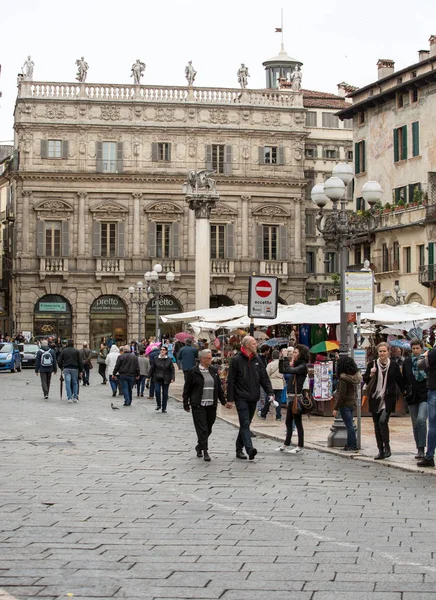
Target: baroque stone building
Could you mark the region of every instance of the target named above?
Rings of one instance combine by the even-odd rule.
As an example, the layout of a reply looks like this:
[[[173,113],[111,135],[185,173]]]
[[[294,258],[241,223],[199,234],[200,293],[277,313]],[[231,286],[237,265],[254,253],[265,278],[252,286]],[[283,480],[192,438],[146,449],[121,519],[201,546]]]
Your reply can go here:
[[[211,296],[216,305],[247,302],[247,278],[252,272],[279,276],[281,302],[304,301],[306,275],[304,238],[305,214],[304,142],[307,135],[302,93],[288,90],[252,90],[35,82],[22,81],[19,85],[15,113],[15,134],[20,163],[13,174],[15,222],[15,302],[16,330],[31,330],[36,336],[53,333],[63,338],[73,336],[78,342],[89,339],[94,348],[100,336],[112,334],[120,340],[132,339],[138,330],[137,313],[129,305],[129,286],[136,283],[157,261],[177,275],[170,296],[162,301],[162,309],[170,312],[193,309],[194,297],[195,224],[181,191],[188,169],[213,169],[221,199],[211,218]],[[154,311],[151,300],[147,312],[148,335],[153,332]]]

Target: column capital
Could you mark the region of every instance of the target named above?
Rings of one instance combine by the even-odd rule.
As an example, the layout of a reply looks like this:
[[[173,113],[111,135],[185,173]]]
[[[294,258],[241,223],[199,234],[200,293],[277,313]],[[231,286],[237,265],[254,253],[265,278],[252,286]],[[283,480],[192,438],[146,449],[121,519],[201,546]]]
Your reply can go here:
[[[219,195],[194,195],[185,197],[190,209],[193,210],[197,219],[210,219],[211,211],[215,207],[217,202],[219,199]]]
[[[142,192],[133,192],[132,195],[134,199],[141,199],[143,195]]]
[[[30,197],[32,195],[33,191],[31,190],[22,190],[22,195],[28,197]]]
[[[76,192],[78,197],[81,198],[86,198],[86,197],[88,193],[83,191],[78,191],[80,192]]]
[[[241,195],[241,200],[246,201],[252,200],[251,199],[251,195]]]

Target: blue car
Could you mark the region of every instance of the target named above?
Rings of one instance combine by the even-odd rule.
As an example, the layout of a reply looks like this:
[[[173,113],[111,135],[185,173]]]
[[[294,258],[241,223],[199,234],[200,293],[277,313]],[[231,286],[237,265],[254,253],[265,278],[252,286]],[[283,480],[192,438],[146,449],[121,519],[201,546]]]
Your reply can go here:
[[[10,342],[0,342],[0,370],[9,370],[13,373],[17,371],[20,372],[21,370],[21,357],[19,349],[17,344]]]

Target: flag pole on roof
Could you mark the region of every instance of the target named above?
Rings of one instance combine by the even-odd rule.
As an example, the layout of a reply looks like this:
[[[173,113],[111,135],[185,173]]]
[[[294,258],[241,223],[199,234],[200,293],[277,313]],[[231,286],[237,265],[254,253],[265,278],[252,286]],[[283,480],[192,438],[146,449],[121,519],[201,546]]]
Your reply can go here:
[[[284,52],[284,48],[283,29],[284,29],[283,22],[283,8],[281,8],[281,27],[279,28],[275,28],[275,32],[281,33],[281,51]]]

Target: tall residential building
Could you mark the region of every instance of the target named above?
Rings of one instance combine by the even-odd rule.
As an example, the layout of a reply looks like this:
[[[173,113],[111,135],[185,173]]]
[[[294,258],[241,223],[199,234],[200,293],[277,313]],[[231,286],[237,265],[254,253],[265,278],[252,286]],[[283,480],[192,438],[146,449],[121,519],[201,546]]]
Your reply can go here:
[[[377,64],[379,77],[376,81],[349,94],[353,103],[339,113],[341,119],[353,119],[355,174],[355,210],[364,212],[367,208],[361,194],[362,187],[369,179],[378,181],[383,189],[380,226],[374,235],[358,239],[349,261],[357,266],[368,257],[376,273],[376,302],[395,303],[403,298],[396,295],[395,289],[406,292],[404,298],[406,302],[417,301],[435,305],[436,272],[434,251],[436,239],[436,131],[434,124],[436,113],[436,36],[430,36],[430,50],[420,50],[418,62],[395,72],[394,60],[380,59]]]

